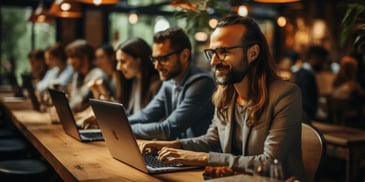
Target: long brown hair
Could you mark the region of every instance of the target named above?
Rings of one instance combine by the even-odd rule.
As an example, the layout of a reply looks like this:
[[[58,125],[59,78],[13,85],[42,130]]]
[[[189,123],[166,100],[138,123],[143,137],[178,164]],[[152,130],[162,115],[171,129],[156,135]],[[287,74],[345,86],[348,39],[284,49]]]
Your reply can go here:
[[[248,48],[254,44],[257,44],[260,48],[259,54],[256,60],[250,63],[248,70],[247,76],[249,80],[249,96],[248,94],[249,99],[248,106],[249,116],[246,124],[249,126],[253,126],[263,111],[268,100],[268,85],[274,80],[279,79],[274,70],[275,65],[266,39],[258,25],[252,18],[235,15],[229,15],[219,20],[217,27],[225,27],[233,25],[241,25],[245,27],[246,31],[242,38],[243,51],[247,51]],[[233,86],[234,85],[218,85],[217,89],[213,95],[212,99],[214,104],[217,108],[218,115],[221,119],[221,121],[227,121],[221,118],[227,118],[230,112],[228,110],[230,105],[234,103],[237,94]]]
[[[140,58],[141,62],[141,72],[142,76],[141,81],[142,81],[141,88],[141,106],[144,106],[148,104],[151,98],[147,98],[151,82],[156,81],[154,80],[159,79],[158,74],[149,58],[151,56],[152,52],[151,48],[143,39],[139,38],[134,38],[121,43],[116,50],[120,50],[134,58]],[[128,106],[131,95],[132,85],[132,80],[128,80],[120,73],[121,83],[121,92],[117,99],[118,101],[122,103],[126,106]]]

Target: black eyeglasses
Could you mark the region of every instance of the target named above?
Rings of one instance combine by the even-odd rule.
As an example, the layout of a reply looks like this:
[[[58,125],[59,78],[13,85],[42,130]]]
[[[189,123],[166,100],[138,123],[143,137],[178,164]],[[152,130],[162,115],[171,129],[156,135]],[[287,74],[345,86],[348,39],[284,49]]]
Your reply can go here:
[[[214,53],[220,61],[224,61],[228,52],[228,50],[238,48],[244,48],[244,46],[240,45],[241,46],[224,47],[213,49],[205,49],[204,51],[205,57],[209,62],[212,60]]]
[[[166,64],[168,60],[168,57],[174,54],[181,52],[184,49],[180,49],[178,50],[177,50],[162,56],[158,56],[156,57],[150,56],[150,59],[153,64],[156,64],[158,62],[161,64]]]

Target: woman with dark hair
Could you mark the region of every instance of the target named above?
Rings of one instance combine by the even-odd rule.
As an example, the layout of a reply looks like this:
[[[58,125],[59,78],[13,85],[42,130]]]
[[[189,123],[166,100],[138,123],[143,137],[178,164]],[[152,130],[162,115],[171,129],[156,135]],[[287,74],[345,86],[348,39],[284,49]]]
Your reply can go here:
[[[158,90],[161,84],[158,73],[155,69],[149,58],[151,55],[152,51],[149,45],[142,39],[138,38],[134,38],[126,41],[122,43],[118,46],[116,50],[117,70],[121,72],[120,90],[117,93],[117,100],[125,105],[127,109],[128,114],[132,114],[138,111],[147,105],[152,98]]]

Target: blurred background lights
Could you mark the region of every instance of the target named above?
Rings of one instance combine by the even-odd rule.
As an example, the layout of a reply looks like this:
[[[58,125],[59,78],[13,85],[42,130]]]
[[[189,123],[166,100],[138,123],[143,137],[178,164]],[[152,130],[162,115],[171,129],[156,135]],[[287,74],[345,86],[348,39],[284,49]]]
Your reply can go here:
[[[195,36],[195,40],[199,42],[205,42],[208,38],[208,37],[207,33],[203,32],[196,32],[194,38]]]
[[[158,16],[157,18],[156,16],[156,22],[154,28],[154,33],[164,30],[170,27],[170,25],[167,19],[162,16]]]
[[[215,28],[217,24],[218,20],[215,18],[211,18],[208,23],[211,28]]]
[[[277,22],[278,26],[283,27],[287,24],[287,21],[285,17],[284,16],[280,16],[277,18]]]
[[[102,0],[93,0],[93,3],[97,6],[101,4],[102,2]]]
[[[60,7],[62,11],[69,11],[71,8],[71,4],[69,3],[62,3]]]
[[[136,13],[131,13],[128,15],[128,19],[131,24],[136,24],[138,21],[138,14]]]
[[[238,15],[245,17],[248,15],[248,10],[247,6],[243,5],[241,5],[240,7],[239,5],[238,12],[237,11]]]

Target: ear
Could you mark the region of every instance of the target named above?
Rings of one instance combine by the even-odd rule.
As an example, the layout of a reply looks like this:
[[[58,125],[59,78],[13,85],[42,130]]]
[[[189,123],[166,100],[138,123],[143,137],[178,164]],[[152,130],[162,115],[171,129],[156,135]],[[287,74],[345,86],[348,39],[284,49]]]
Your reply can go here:
[[[255,60],[256,60],[260,52],[260,46],[259,48],[258,44],[255,44],[251,46],[247,51],[248,64],[249,63],[250,63]]]
[[[190,58],[191,54],[189,49],[185,48],[180,54],[181,58],[180,56],[181,60],[185,60],[184,61],[186,60],[186,62],[188,62]]]

